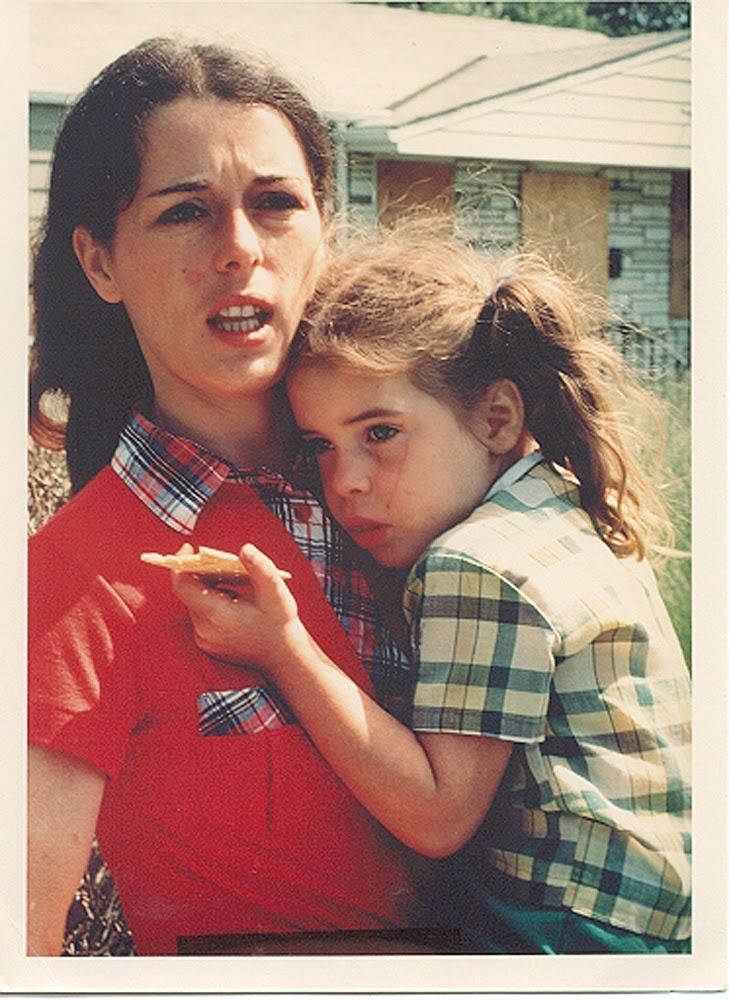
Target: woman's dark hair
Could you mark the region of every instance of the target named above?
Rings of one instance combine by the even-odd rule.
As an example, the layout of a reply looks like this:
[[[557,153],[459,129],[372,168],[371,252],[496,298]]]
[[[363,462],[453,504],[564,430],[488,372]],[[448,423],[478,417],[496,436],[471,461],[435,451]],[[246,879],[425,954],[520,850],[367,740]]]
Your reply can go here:
[[[84,275],[71,245],[74,227],[84,226],[98,242],[110,244],[118,215],[135,195],[139,180],[146,122],[155,109],[181,97],[216,98],[246,105],[267,105],[283,114],[293,126],[307,160],[317,205],[325,216],[332,194],[332,150],[326,126],[301,91],[271,66],[243,58],[234,51],[211,45],[190,45],[166,38],[149,39],[117,59],[97,76],[66,116],[55,146],[46,217],[38,241],[33,274],[34,326],[30,394],[31,434],[40,445],[57,449],[65,447],[73,491],[79,489],[108,462],[131,407],[152,397],[149,374],[123,304],[107,304],[96,294]],[[43,394],[57,390],[68,399],[68,420],[59,420],[42,407]]]

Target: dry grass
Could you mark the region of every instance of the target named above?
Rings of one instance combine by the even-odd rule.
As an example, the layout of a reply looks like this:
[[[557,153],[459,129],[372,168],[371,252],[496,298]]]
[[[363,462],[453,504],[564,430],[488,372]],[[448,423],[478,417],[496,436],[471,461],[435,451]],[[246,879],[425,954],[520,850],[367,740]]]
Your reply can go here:
[[[657,571],[658,583],[683,649],[687,662],[691,664],[691,586],[692,580],[691,543],[691,437],[690,414],[690,381],[688,373],[665,384],[662,391],[668,404],[668,424],[663,477],[667,502],[676,533],[675,548],[681,554],[669,558]]]
[[[69,485],[64,452],[52,452],[30,443],[28,450],[28,530],[30,535],[38,530],[68,497]]]

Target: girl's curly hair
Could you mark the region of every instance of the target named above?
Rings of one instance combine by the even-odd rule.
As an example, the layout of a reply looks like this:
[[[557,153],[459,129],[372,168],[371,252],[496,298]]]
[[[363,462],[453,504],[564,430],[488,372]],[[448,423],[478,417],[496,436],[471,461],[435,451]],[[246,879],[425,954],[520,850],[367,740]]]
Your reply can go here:
[[[605,542],[618,555],[644,557],[649,539],[670,540],[670,524],[659,494],[643,471],[632,406],[648,407],[657,415],[657,399],[636,382],[617,351],[602,337],[608,316],[605,304],[533,254],[489,255],[464,244],[447,231],[439,219],[418,219],[370,237],[355,239],[332,257],[306,315],[291,364],[319,361],[347,365],[379,375],[406,374],[415,386],[448,404],[458,416],[466,417],[490,383],[499,377],[513,380],[523,397],[527,427],[549,461],[571,472],[579,483],[582,504]]]

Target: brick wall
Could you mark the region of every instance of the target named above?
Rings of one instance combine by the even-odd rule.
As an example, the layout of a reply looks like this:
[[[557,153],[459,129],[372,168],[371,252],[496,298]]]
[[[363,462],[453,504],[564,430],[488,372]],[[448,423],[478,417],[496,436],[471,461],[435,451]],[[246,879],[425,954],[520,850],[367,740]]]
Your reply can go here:
[[[622,251],[622,274],[609,280],[610,303],[627,319],[651,329],[667,330],[670,324],[669,313],[671,224],[670,208],[671,174],[667,171],[630,168],[609,168],[607,172],[610,183],[609,216],[609,242],[611,247]]]
[[[455,201],[455,214],[458,225],[473,242],[481,246],[507,250],[519,244],[520,214],[519,203],[520,175],[525,165],[512,163],[486,163],[482,161],[456,161],[454,179]]]

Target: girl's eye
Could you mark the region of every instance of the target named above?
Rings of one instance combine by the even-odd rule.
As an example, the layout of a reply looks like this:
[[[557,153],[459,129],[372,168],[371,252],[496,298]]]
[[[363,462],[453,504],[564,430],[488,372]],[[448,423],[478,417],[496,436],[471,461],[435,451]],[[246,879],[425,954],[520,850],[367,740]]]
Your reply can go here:
[[[321,438],[309,438],[304,440],[303,445],[306,455],[312,457],[317,457],[321,455],[325,452],[331,449],[331,444],[327,439]]]
[[[286,212],[301,208],[301,203],[298,197],[287,191],[271,191],[263,193],[254,203],[257,210],[267,212]]]
[[[368,439],[378,443],[387,441],[391,439],[400,432],[398,429],[390,425],[383,424],[371,425],[367,430]]]
[[[160,222],[172,224],[180,224],[195,220],[207,216],[207,210],[202,206],[194,202],[185,202],[173,206],[165,211],[160,217]]]

